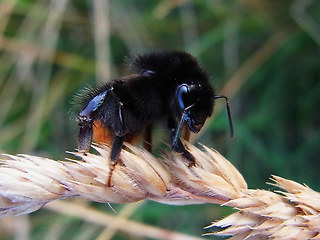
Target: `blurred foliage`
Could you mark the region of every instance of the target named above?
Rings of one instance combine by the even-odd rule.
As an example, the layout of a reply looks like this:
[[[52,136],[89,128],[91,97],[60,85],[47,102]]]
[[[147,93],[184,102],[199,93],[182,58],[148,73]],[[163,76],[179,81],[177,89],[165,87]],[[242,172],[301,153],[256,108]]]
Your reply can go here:
[[[224,154],[241,172],[251,188],[270,188],[265,184],[271,173],[303,183],[319,191],[320,146],[320,69],[319,65],[320,53],[320,3],[315,0],[276,1],[264,0],[240,0],[236,1],[208,0],[119,1],[111,0],[76,1],[58,0],[1,0],[0,8],[0,151],[7,153],[30,153],[56,158],[64,158],[66,150],[73,150],[76,146],[77,127],[74,110],[74,96],[87,86],[94,86],[100,81],[106,81],[128,72],[124,63],[125,57],[135,53],[169,48],[187,51],[195,55],[208,71],[218,92],[231,98],[235,134],[235,138],[229,140],[226,113],[218,101],[214,120],[208,121],[208,126],[196,141],[215,148]],[[147,202],[134,213],[133,219],[168,229],[198,235],[205,232],[202,228],[231,210],[209,205],[176,207]],[[52,239],[95,239],[103,229],[77,219],[62,217],[42,210],[31,215],[30,239],[44,239],[49,232]],[[8,226],[3,219],[0,226],[0,239],[13,239]],[[118,233],[112,239],[137,239],[124,233]],[[159,139],[159,144],[165,139],[161,131],[154,138]]]

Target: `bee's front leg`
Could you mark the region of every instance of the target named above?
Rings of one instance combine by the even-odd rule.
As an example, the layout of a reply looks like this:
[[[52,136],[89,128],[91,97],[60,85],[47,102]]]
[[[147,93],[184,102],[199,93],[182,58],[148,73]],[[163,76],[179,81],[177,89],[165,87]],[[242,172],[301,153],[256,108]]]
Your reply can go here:
[[[185,159],[189,161],[189,167],[195,166],[195,162],[196,162],[194,157],[185,147],[178,136],[175,142],[174,142],[176,134],[176,124],[174,120],[169,118],[168,121],[168,126],[170,130],[170,136],[172,144],[171,148],[175,151],[179,153],[182,153],[182,155]]]

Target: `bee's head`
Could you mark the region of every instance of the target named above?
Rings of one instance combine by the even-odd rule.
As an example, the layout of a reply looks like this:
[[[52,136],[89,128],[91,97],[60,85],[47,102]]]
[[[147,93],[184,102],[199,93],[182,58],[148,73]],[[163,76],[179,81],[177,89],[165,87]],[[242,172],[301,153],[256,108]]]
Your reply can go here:
[[[178,108],[182,115],[189,128],[191,132],[197,133],[200,131],[206,120],[212,114],[213,108],[213,96],[214,98],[213,90],[210,85],[203,86],[203,83],[194,83],[190,84],[184,83],[177,86],[176,91],[176,101]]]

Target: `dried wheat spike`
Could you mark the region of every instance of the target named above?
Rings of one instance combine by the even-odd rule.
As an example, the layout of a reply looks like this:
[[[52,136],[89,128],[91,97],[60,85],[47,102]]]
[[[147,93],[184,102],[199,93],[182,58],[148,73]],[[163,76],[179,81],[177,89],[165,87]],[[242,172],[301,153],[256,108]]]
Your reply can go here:
[[[162,159],[158,159],[149,153],[142,149],[128,145],[126,150],[121,151],[121,163],[116,166],[112,178],[112,187],[107,187],[109,168],[109,158],[110,148],[106,146],[93,146],[97,153],[84,155],[80,153],[71,153],[79,160],[69,159],[62,161],[55,161],[50,159],[27,155],[6,155],[2,157],[0,171],[0,216],[14,215],[28,213],[36,210],[50,201],[78,196],[93,201],[109,203],[125,203],[148,199],[169,204],[188,204],[211,203],[221,204],[235,208],[237,212],[207,227],[223,227],[221,232],[208,233],[223,236],[229,236],[233,239],[320,239],[320,194],[307,187],[292,181],[273,176],[274,185],[283,189],[283,192],[273,192],[264,190],[248,189],[245,181],[236,168],[216,151],[203,146],[203,151],[186,142],[188,149],[196,158],[196,166],[189,168],[185,160],[178,153],[166,153]]]
[[[108,203],[125,203],[138,201],[144,199],[149,199],[170,204],[192,204],[209,202],[214,203],[223,203],[236,197],[242,190],[247,188],[246,184],[240,173],[225,159],[214,150],[206,148],[205,153],[193,146],[188,145],[193,155],[197,156],[197,167],[188,168],[185,160],[178,153],[169,154],[163,159],[158,159],[146,151],[142,149],[128,145],[128,149],[121,152],[121,163],[117,165],[112,176],[112,188],[106,185],[109,174],[109,157],[110,149],[106,146],[92,146],[99,154],[92,154],[70,153],[81,160],[68,159],[64,161],[55,161],[50,159],[27,155],[7,155],[1,159],[0,176],[0,215],[2,216],[28,213],[36,210],[45,204],[56,199],[67,198],[78,196],[92,201]]]
[[[235,208],[239,211],[219,221],[214,223],[208,227],[222,227],[226,229],[212,234],[223,236],[233,236],[230,239],[283,239],[320,239],[320,194],[307,187],[290,180],[275,176],[271,177],[275,183],[274,185],[285,190],[286,192],[278,192],[281,194],[263,190],[249,190],[242,196],[234,199],[224,204]]]

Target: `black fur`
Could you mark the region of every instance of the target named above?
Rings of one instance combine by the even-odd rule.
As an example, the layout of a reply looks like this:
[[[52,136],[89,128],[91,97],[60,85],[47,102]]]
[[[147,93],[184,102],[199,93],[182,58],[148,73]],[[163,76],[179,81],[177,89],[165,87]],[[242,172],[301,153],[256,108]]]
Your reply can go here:
[[[176,133],[181,129],[177,129],[177,122],[183,114],[182,110],[179,107],[177,96],[177,87],[183,84],[190,86],[197,86],[189,93],[183,95],[183,102],[188,106],[193,105],[188,111],[188,115],[195,125],[199,124],[201,128],[207,118],[212,114],[214,102],[214,89],[210,86],[207,73],[203,69],[195,58],[187,53],[175,51],[163,51],[154,53],[139,55],[134,57],[128,62],[134,74],[130,76],[117,79],[85,94],[82,101],[84,110],[93,98],[109,89],[113,88],[105,97],[101,105],[93,101],[90,106],[99,106],[87,116],[82,116],[83,112],[78,114],[78,121],[81,129],[85,128],[96,120],[100,120],[105,128],[108,128],[118,139],[115,147],[120,149],[113,149],[112,161],[116,161],[121,150],[122,144],[120,140],[129,135],[133,135],[141,132],[148,127],[159,121],[167,121],[168,128],[172,140]],[[195,163],[192,155],[186,150],[180,140],[172,148],[181,153],[192,162]],[[89,127],[83,137],[79,136],[79,141],[87,143],[84,138],[88,138]]]

